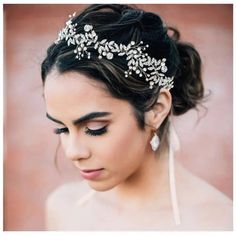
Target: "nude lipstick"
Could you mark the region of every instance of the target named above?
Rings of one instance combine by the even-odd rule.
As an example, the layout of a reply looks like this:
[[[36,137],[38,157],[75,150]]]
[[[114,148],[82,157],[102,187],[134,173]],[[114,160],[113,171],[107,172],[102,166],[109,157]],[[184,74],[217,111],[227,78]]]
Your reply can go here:
[[[103,168],[99,169],[87,170],[80,170],[80,174],[81,174],[83,178],[90,180],[97,178],[102,172],[103,170]]]

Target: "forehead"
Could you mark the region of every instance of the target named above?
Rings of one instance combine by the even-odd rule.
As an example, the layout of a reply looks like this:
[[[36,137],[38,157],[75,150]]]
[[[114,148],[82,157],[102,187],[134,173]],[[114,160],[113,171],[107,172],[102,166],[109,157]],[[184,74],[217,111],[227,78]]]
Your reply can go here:
[[[89,78],[85,75],[77,72],[68,72],[63,74],[59,74],[56,72],[51,72],[47,77],[44,88],[44,93],[47,110],[48,113],[57,117],[61,116],[61,113],[68,114],[68,116],[76,116],[91,112],[92,111],[104,111],[105,108],[107,112],[118,109],[120,111],[126,112],[130,113],[130,106],[128,102],[112,97],[105,89],[105,85],[98,81],[93,80]]]
[[[68,99],[73,96],[69,96],[72,95],[81,99],[84,100],[91,96],[95,97],[99,95],[100,98],[107,97],[108,93],[103,90],[104,86],[100,82],[90,79],[85,75],[77,72],[69,72],[62,74],[58,74],[58,73],[54,71],[48,75],[45,83],[44,90],[45,100],[56,97],[57,98],[64,96]]]

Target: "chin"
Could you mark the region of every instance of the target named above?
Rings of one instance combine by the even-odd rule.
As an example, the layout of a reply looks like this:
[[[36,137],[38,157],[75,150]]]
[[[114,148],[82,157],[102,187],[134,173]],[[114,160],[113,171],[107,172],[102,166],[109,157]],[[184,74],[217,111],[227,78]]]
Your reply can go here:
[[[99,192],[103,192],[108,191],[117,186],[119,184],[114,184],[108,183],[104,181],[98,182],[100,181],[95,182],[97,181],[88,181],[89,186],[94,190]]]

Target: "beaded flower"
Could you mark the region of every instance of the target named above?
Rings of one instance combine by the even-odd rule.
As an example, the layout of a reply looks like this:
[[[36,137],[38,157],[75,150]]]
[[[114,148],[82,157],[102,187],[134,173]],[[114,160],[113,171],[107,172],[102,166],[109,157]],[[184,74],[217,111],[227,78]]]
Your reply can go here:
[[[158,60],[149,56],[147,52],[145,52],[149,45],[143,45],[143,41],[136,43],[135,41],[131,41],[128,45],[118,44],[114,41],[109,41],[106,39],[98,40],[98,37],[96,33],[93,29],[93,26],[88,24],[84,26],[84,33],[76,34],[76,29],[77,23],[73,24],[72,19],[76,13],[72,13],[74,14],[69,16],[70,19],[66,22],[66,26],[58,33],[58,38],[55,42],[56,45],[62,40],[66,40],[68,46],[75,45],[74,53],[76,54],[76,59],[80,60],[86,56],[89,60],[91,56],[90,48],[97,50],[99,59],[105,58],[109,60],[113,59],[114,55],[122,56],[126,56],[127,66],[128,69],[124,72],[126,78],[134,73],[149,82],[149,88],[152,89],[155,84],[163,88],[170,90],[173,86],[174,80],[173,82],[174,76],[170,77],[164,76],[168,69],[165,63],[167,58],[163,58]]]

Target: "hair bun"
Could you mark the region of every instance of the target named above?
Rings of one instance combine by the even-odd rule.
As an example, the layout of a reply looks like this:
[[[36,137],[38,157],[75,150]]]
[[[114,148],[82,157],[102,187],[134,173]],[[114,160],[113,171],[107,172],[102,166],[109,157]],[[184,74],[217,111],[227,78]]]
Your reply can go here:
[[[189,43],[177,42],[179,39],[179,34],[175,34],[176,40],[176,45],[179,55],[180,63],[175,76],[174,81],[174,87],[171,91],[173,99],[173,115],[180,115],[186,112],[190,109],[196,107],[199,102],[203,99],[204,95],[204,89],[201,76],[201,59],[199,54],[193,45]]]

